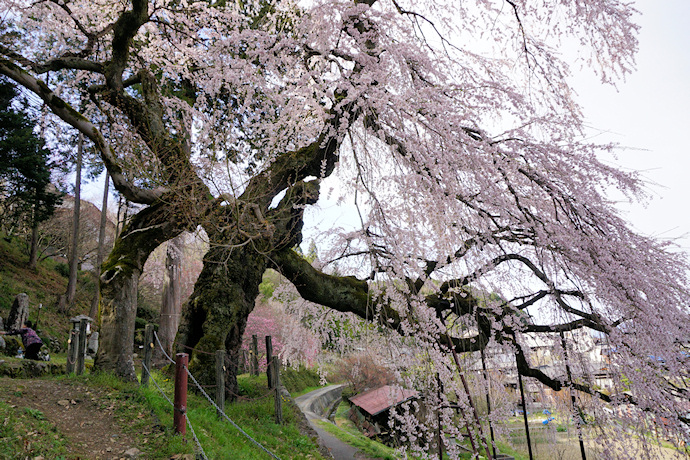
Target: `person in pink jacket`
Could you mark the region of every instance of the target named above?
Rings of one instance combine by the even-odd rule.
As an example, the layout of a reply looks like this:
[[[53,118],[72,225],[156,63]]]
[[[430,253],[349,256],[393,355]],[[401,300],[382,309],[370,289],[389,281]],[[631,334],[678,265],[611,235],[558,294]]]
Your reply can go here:
[[[25,324],[24,323],[20,329],[6,332],[7,331],[0,331],[0,335],[20,335],[21,337],[25,352],[24,355],[25,359],[39,360],[38,354],[43,344],[42,340],[38,336],[36,332]]]

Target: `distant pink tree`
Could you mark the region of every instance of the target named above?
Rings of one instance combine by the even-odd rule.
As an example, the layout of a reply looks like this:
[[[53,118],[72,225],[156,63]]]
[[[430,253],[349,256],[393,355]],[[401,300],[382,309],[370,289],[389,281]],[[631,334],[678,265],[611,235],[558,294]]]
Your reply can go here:
[[[320,342],[296,319],[285,312],[282,307],[274,302],[259,302],[248,318],[242,342],[242,349],[249,352],[252,346],[252,336],[257,334],[258,340],[259,357],[266,357],[265,336],[272,336],[273,354],[280,357],[286,364],[302,364],[310,366],[314,364],[315,357],[320,350]],[[260,370],[266,371],[266,359],[259,359]]]

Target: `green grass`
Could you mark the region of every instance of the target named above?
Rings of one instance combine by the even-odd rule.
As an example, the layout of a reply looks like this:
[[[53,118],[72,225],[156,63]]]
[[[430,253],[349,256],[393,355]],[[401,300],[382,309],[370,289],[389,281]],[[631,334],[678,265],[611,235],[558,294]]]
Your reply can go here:
[[[238,376],[241,392],[247,391],[237,403],[226,405],[225,414],[252,438],[282,459],[321,459],[315,440],[301,434],[298,427],[301,417],[296,406],[283,404],[284,425],[276,425],[274,418],[274,399],[266,392],[265,377]],[[269,458],[265,452],[226,420],[219,420],[215,410],[205,398],[190,391],[188,395],[187,414],[206,456],[215,459],[234,459],[261,460]],[[172,408],[152,382],[149,388],[139,390],[142,396],[153,411],[162,426],[171,427],[173,422]],[[167,395],[172,399],[173,391],[172,382],[164,375],[154,373],[153,377]],[[187,437],[191,448],[194,441],[188,429]]]
[[[18,409],[10,406],[4,402],[0,402],[0,459],[31,458],[40,454],[52,459],[62,459],[67,452],[64,441],[53,425],[46,421],[44,415],[40,411],[29,408]]]
[[[400,458],[393,449],[377,442],[369,439],[359,432],[355,433],[348,429],[345,429],[325,421],[316,421],[316,423],[338,439],[356,448],[370,457],[374,458],[378,458],[386,460],[394,460]]]
[[[307,388],[321,388],[320,378],[317,372],[311,369],[307,369],[302,366],[299,369],[295,369],[288,367],[281,370],[281,382],[291,394],[303,392]]]
[[[107,373],[86,374],[78,377],[54,377],[85,385],[99,390],[98,404],[102,408],[114,407],[113,421],[135,440],[135,446],[143,452],[142,459],[168,459],[177,454],[193,453],[198,450],[190,429],[184,437],[173,433],[173,415],[172,406],[151,381],[149,388],[142,388],[136,384],[125,382]],[[284,423],[278,426],[274,419],[274,399],[265,393],[265,379],[240,375],[243,386],[251,394],[264,394],[256,399],[244,394],[238,403],[226,405],[225,412],[249,436],[282,459],[322,459],[315,440],[300,433],[299,425],[305,423],[296,405],[283,404]],[[63,437],[53,425],[46,421],[42,413],[36,409],[12,407],[0,402],[0,459],[30,458],[39,455],[52,459],[64,459],[67,452]],[[270,457],[228,421],[219,419],[214,408],[204,397],[191,392],[191,380],[187,404],[187,414],[204,452],[209,459],[219,460],[228,459],[264,460]],[[164,374],[154,373],[153,377],[171,401],[174,395],[173,382]]]
[[[89,310],[90,302],[94,292],[94,283],[92,275],[87,272],[79,272],[76,299],[76,306],[72,308],[68,314],[59,313],[56,306],[59,294],[66,293],[67,279],[56,271],[57,263],[49,259],[40,261],[35,269],[28,269],[28,249],[25,242],[16,237],[7,238],[4,234],[0,233],[0,317],[7,318],[12,304],[17,294],[26,293],[29,297],[29,320],[35,322],[38,317],[41,337],[51,336],[61,339],[65,348],[70,326],[69,317]],[[39,318],[38,307],[39,303],[43,305]]]

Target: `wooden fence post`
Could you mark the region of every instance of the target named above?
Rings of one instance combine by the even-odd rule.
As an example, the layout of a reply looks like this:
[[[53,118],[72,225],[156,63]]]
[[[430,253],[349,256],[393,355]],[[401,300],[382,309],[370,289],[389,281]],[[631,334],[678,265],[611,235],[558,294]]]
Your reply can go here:
[[[274,392],[274,396],[275,418],[276,424],[282,424],[283,420],[282,407],[282,396],[280,390],[280,359],[274,359],[271,364],[272,370],[273,384]]]
[[[76,355],[78,348],[78,323],[72,322],[72,327],[68,341],[68,345],[67,360],[66,370],[67,374],[75,373],[76,365]]]
[[[258,355],[258,339],[257,335],[252,335],[252,348],[251,353],[252,351],[251,362],[251,375],[255,376],[259,376]]]
[[[87,338],[87,319],[82,318],[79,323],[79,336],[77,353],[76,366],[76,374],[81,376],[84,372],[85,368],[86,338]]]
[[[237,374],[242,374],[246,372],[248,359],[247,356],[247,350],[245,349],[240,349],[239,362]]]
[[[151,363],[153,351],[154,343],[153,345],[154,324],[147,324],[145,328],[144,350],[144,354],[142,363],[141,382],[141,386],[148,387],[150,375],[149,373],[151,369]]]
[[[273,388],[272,365],[273,356],[272,351],[272,336],[265,336],[266,348],[266,352],[267,374],[267,378],[268,388],[271,389]]]
[[[218,406],[217,413],[218,417],[222,418],[221,412],[224,412],[225,394],[225,350],[217,350],[215,355],[216,381],[216,405]]]
[[[177,353],[176,358],[175,387],[174,400],[174,431],[184,436],[186,433],[186,422],[187,394],[187,376],[186,369],[188,362],[188,354],[184,353]]]

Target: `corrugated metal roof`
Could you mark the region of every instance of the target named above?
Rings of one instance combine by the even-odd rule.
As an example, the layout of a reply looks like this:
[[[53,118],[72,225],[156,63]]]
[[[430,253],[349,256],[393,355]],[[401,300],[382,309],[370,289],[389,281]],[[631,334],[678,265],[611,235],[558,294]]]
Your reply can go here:
[[[388,385],[362,393],[350,398],[351,402],[371,415],[376,415],[385,410],[391,407],[401,403],[418,395],[416,391]]]

